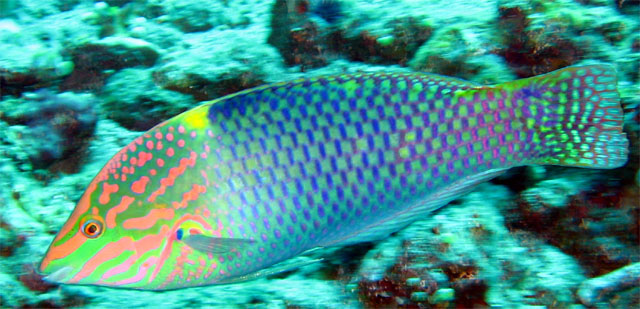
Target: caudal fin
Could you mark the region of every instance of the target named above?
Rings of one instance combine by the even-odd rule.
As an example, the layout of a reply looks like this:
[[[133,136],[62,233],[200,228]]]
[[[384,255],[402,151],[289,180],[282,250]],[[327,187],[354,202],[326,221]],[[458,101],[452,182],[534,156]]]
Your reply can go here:
[[[617,89],[617,81],[615,69],[609,65],[590,65],[565,68],[543,75],[512,82],[511,86],[517,87],[515,92],[525,103],[522,111],[526,118],[527,128],[534,131],[533,140],[536,150],[531,163],[599,168],[615,168],[626,164],[628,152],[628,140],[622,131],[623,121],[623,114]]]

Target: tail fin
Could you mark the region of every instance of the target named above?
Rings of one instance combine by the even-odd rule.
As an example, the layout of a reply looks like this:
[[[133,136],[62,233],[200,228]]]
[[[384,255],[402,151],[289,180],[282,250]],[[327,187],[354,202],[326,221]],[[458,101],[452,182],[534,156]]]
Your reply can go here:
[[[534,157],[531,163],[599,168],[615,168],[626,164],[628,152],[628,140],[622,131],[623,121],[623,114],[617,89],[617,81],[615,69],[609,65],[589,65],[564,68],[544,75],[512,82],[516,88],[514,94],[523,98],[524,104],[522,113],[526,118],[527,128],[533,130]]]

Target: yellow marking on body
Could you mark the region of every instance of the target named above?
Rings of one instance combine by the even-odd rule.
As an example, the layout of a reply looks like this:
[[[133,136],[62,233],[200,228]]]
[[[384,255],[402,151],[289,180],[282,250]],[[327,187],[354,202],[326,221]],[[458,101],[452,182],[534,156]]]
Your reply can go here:
[[[201,106],[183,114],[183,123],[193,129],[202,129],[208,126],[208,112],[210,105],[206,103],[206,105]]]

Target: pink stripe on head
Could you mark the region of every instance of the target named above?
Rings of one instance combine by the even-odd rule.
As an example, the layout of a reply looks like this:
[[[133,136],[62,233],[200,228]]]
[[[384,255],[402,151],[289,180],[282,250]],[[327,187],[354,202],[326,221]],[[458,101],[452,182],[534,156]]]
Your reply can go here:
[[[130,278],[115,282],[114,285],[118,286],[131,284],[139,282],[146,277],[147,273],[148,273],[149,267],[140,267],[138,273],[134,276]],[[153,256],[152,256],[147,260],[149,263],[149,265],[155,265],[158,259],[157,257]]]
[[[116,215],[125,211],[129,206],[135,199],[131,197],[127,196],[122,196],[120,203],[116,206],[108,210],[108,211],[105,218],[105,222],[108,228],[114,228],[116,225]]]
[[[156,225],[157,221],[162,219],[165,220],[172,220],[175,214],[174,209],[170,208],[152,208],[148,214],[142,217],[130,218],[124,221],[122,225],[123,229],[132,229],[145,230],[150,228]]]

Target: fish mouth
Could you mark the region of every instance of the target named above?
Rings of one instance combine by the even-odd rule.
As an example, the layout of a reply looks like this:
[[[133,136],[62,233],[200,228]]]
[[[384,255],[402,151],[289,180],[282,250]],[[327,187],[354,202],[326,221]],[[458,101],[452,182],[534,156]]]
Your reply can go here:
[[[64,279],[72,272],[73,268],[70,266],[66,266],[60,268],[49,274],[43,277],[43,280],[53,283],[64,283],[68,281]]]

